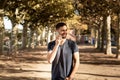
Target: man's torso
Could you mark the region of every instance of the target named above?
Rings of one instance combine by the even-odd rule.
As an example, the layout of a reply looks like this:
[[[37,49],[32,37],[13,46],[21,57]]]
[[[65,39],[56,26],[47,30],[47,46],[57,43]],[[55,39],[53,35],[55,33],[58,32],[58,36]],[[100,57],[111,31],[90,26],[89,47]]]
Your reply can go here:
[[[55,58],[52,64],[52,80],[57,80],[54,78],[62,78],[60,79],[64,78],[62,79],[64,80],[65,77],[69,76],[72,70],[72,68],[73,64],[72,66],[73,61],[72,63],[73,59],[73,55],[72,50],[68,42],[70,40],[66,40],[64,44],[58,47],[58,50]],[[52,48],[54,47],[55,43],[55,41],[54,41],[50,43]]]

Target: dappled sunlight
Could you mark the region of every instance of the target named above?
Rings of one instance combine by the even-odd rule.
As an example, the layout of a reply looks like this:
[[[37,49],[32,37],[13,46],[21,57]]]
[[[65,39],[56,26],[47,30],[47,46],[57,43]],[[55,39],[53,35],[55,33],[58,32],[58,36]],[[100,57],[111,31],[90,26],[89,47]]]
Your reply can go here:
[[[28,80],[49,80],[51,76],[51,64],[48,64],[47,60],[46,62],[46,56],[47,52],[45,47],[42,48],[42,47],[38,49],[36,49],[21,51],[19,51],[23,53],[20,53],[14,57],[14,58],[13,60],[11,56],[8,60],[5,56],[2,56],[0,59],[0,73],[1,71],[0,76],[0,80],[2,79],[3,80],[10,80],[15,79],[19,80],[23,79]]]
[[[88,64],[101,65],[105,64],[108,65],[106,64],[111,65],[119,65],[120,64],[120,60],[118,58],[117,60],[114,54],[112,55],[107,55],[103,53],[105,52],[100,52],[99,50],[94,48],[94,46],[89,46],[91,45],[85,46],[81,45],[82,47],[81,46],[79,50],[80,52],[80,58],[81,56],[80,60],[82,64]]]
[[[78,45],[80,56],[80,62],[79,69],[75,75],[75,80],[119,80],[120,78],[120,36],[120,0],[0,0],[0,80],[51,80],[51,64],[48,63],[47,58],[48,51],[47,50],[47,46],[49,42],[55,40],[56,36],[56,33],[55,27],[57,23],[61,22],[65,23],[68,28],[68,35],[65,37],[74,41],[79,44]],[[55,55],[53,54],[50,59],[50,62]],[[58,35],[65,35],[66,33]],[[59,32],[58,28],[57,32]]]
[[[0,76],[0,80],[50,80],[48,79],[36,77],[24,77],[20,76],[16,77],[12,76]]]
[[[47,53],[47,47],[40,47],[36,49],[27,50],[21,53],[19,53],[23,55],[18,55],[14,58],[16,59],[12,59],[4,60],[6,59],[5,57],[1,57],[0,60],[0,80],[23,80],[21,79],[30,80],[50,80],[51,76],[51,64],[48,64],[46,57]],[[119,70],[120,70],[119,68],[120,60],[116,59],[114,56],[110,56],[106,55],[102,52],[99,52],[99,50],[95,49],[94,46],[88,45],[79,45],[80,57],[80,61],[79,70],[78,70],[76,75],[75,76],[76,80],[89,80],[87,79],[94,80],[98,79],[96,80],[102,79],[100,80],[109,79],[107,80],[112,79],[119,80],[120,77],[118,76],[120,75]]]
[[[4,73],[1,75],[6,75],[4,74],[11,76],[20,77],[18,76],[25,77],[35,77],[46,78],[50,78],[50,68],[49,70],[50,66],[51,65],[43,65],[43,66],[39,64],[37,65],[38,64],[33,64],[35,65],[34,67],[32,63],[31,65],[30,63],[28,68],[28,66],[21,66],[21,68],[16,68],[12,69],[14,68],[10,69],[4,69]],[[26,75],[23,74],[28,74]],[[15,74],[17,75],[14,75]]]

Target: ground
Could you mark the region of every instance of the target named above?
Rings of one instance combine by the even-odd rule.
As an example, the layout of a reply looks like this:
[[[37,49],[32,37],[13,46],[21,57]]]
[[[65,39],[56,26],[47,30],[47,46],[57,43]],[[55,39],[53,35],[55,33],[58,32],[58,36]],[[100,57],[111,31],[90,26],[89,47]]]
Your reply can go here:
[[[35,49],[30,49],[22,51],[20,51],[20,53],[15,56],[17,57],[9,57],[9,58],[3,55],[0,56],[0,80],[50,80],[51,74],[51,64],[48,64],[47,59],[46,61],[46,57],[47,51],[46,46],[42,46]],[[116,59],[114,55],[107,55],[102,52],[100,52],[92,46],[90,45],[79,45],[80,53],[80,62],[79,69],[76,74],[75,77],[76,79],[74,80],[120,80],[120,60],[118,59]]]

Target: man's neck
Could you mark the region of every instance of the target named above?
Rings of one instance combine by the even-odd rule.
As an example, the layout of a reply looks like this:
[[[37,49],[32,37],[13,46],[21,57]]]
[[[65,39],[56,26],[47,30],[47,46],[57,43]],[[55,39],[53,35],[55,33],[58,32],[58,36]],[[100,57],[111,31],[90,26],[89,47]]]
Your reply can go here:
[[[65,43],[66,39],[67,38],[63,39],[62,40],[60,44],[61,45],[63,45]]]

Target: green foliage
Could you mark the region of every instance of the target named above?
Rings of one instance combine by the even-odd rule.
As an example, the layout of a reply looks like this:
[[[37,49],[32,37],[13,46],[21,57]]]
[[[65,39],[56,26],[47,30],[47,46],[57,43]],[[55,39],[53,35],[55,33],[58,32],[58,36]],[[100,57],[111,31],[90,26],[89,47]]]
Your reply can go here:
[[[120,8],[120,4],[119,0],[78,0],[80,1],[76,2],[76,7],[79,11],[81,15],[87,16],[91,15],[91,16],[106,15],[110,13],[110,12],[114,12],[115,10],[119,11],[120,10],[119,6]]]
[[[110,13],[110,15],[114,13],[120,13],[120,1],[118,0],[76,0],[75,4],[75,8],[78,10],[80,15],[82,16],[81,21],[84,23],[86,23],[90,26],[98,26],[102,23],[100,23],[103,19],[103,17],[109,15]]]
[[[9,0],[5,3],[4,12],[5,10],[5,15],[9,17],[9,19],[14,23],[12,24],[20,23],[24,25],[24,23],[26,23],[29,25],[26,25],[32,29],[36,29],[40,26],[41,28],[47,26],[54,26],[52,25],[60,21],[65,21],[72,17],[73,17],[74,13],[74,9],[73,5],[72,0]],[[42,24],[42,27],[41,26]]]

